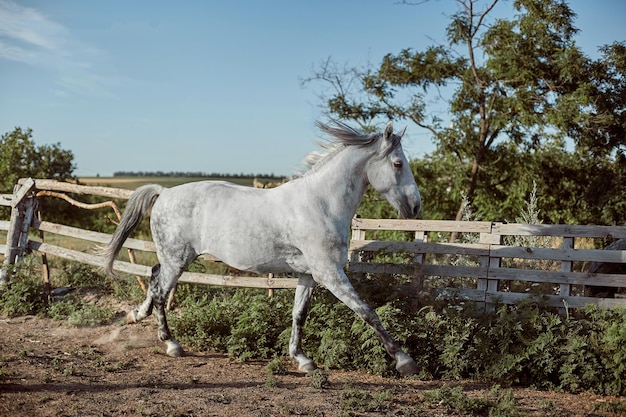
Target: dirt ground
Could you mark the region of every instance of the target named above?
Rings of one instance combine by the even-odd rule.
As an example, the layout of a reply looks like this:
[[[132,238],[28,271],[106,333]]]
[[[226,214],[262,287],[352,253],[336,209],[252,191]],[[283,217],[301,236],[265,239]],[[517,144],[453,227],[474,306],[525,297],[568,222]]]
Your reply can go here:
[[[237,362],[220,353],[189,352],[183,358],[171,358],[164,355],[164,346],[157,341],[154,318],[135,325],[116,324],[92,328],[74,328],[62,322],[29,316],[0,320],[0,416],[311,416],[452,416],[461,414],[443,405],[426,401],[425,393],[446,385],[461,386],[470,398],[484,397],[491,387],[470,381],[421,381],[414,379],[384,378],[357,372],[329,371],[326,388],[316,387],[321,379],[299,374],[289,360],[286,375],[271,375],[267,369],[268,361]],[[599,396],[585,393],[577,395],[514,388],[516,409],[528,416],[617,416],[615,412],[606,411],[617,404],[620,409],[626,399]]]

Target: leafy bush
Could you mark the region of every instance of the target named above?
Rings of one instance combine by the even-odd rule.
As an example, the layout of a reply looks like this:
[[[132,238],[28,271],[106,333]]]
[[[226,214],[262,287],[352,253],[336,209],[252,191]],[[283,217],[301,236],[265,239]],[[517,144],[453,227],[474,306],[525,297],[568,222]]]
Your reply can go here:
[[[279,291],[271,298],[263,291],[244,289],[234,291],[213,289],[205,292],[192,291],[182,302],[182,307],[177,314],[170,315],[170,321],[174,334],[180,341],[197,349],[206,350],[221,350],[241,359],[256,357],[268,358],[286,352],[287,342],[280,336],[290,324],[292,291]]]
[[[2,290],[0,296],[0,311],[3,315],[11,317],[30,314],[35,314],[52,318],[56,320],[67,320],[72,326],[92,326],[110,323],[114,315],[114,311],[108,308],[100,307],[92,303],[87,303],[72,295],[66,295],[62,300],[56,301],[52,300],[41,277],[41,266],[36,256],[26,256],[24,260],[14,265],[14,269],[7,284]],[[102,272],[96,268],[76,263],[65,262],[62,269],[56,272],[54,278],[54,285],[73,287],[77,289],[94,287],[106,292],[114,288]]]
[[[241,313],[236,316],[234,326],[228,339],[228,354],[244,359],[251,357],[269,358],[276,354],[282,353],[282,347],[279,342],[280,335],[286,327],[290,326],[290,303],[286,303],[283,296],[268,297],[266,293],[255,291],[240,292],[236,293],[236,297],[241,294],[241,305],[248,308],[242,308]]]
[[[115,313],[113,309],[99,306],[91,303],[86,303],[70,297],[70,298],[57,302],[51,304],[47,313],[50,318],[57,320],[67,320],[68,324],[75,327],[82,327],[95,326],[109,324],[114,317]]]
[[[39,269],[36,258],[32,257],[27,257],[24,261],[14,265],[14,270],[8,283],[1,289],[0,300],[0,312],[5,316],[12,317],[24,315],[39,314],[44,311],[47,304],[47,299],[44,286]]]
[[[564,316],[541,306],[541,302],[524,302],[511,306],[501,306],[493,313],[481,313],[469,306],[424,307],[416,311],[411,309],[406,297],[393,292],[394,285],[387,286],[387,296],[381,296],[379,284],[370,286],[371,279],[364,277],[354,286],[374,306],[383,324],[413,358],[421,369],[421,378],[453,379],[474,378],[506,386],[516,384],[574,392],[591,391],[603,394],[626,395],[626,309],[603,310],[590,307]],[[201,298],[186,298],[179,312],[172,316],[172,328],[181,341],[196,348],[222,350],[242,359],[286,355],[290,331],[290,315],[293,291],[280,291],[271,299],[263,292],[248,290],[214,290]],[[383,375],[396,375],[393,362],[370,327],[326,290],[320,288],[314,292],[311,308],[304,332],[303,349],[319,364],[326,368],[357,369]]]
[[[482,313],[468,305],[431,305],[415,310],[403,289],[404,277],[383,277],[379,281],[363,275],[354,279],[358,292],[375,308],[383,324],[421,368],[420,378],[456,379],[473,378],[505,386],[517,384],[574,392],[591,391],[601,394],[626,395],[626,309],[602,310],[596,307],[582,308],[564,316],[542,306],[540,301],[527,301],[511,306],[501,306],[492,313]],[[280,357],[287,355],[291,324],[292,290],[277,291],[271,299],[264,291],[248,289],[228,289],[181,284],[177,290],[178,310],[168,315],[173,333],[184,344],[194,349],[224,351],[239,359]],[[393,363],[372,330],[355,314],[323,288],[314,291],[309,317],[304,329],[303,348],[319,364],[327,368],[356,369],[384,375],[396,375]],[[111,310],[83,302],[80,297],[66,296],[62,301],[48,304],[36,261],[29,260],[15,266],[15,271],[0,297],[0,310],[4,315],[41,314],[76,325],[93,325],[110,322],[113,314]],[[94,270],[72,267],[64,270],[58,277],[67,283],[96,285],[103,282]],[[120,292],[110,282],[101,287],[117,294],[128,293],[128,286],[137,286],[130,277]]]
[[[79,303],[79,308],[71,312],[68,318],[68,323],[73,326],[78,327],[88,327],[109,324],[115,315],[113,309],[100,307],[94,304],[88,303]]]

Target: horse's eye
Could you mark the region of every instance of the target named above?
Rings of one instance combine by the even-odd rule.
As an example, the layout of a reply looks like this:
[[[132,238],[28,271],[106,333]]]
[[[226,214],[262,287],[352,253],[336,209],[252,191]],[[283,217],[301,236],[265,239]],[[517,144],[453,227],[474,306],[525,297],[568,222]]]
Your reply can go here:
[[[393,165],[396,169],[400,169],[404,166],[403,165],[402,161],[395,161],[394,160]]]

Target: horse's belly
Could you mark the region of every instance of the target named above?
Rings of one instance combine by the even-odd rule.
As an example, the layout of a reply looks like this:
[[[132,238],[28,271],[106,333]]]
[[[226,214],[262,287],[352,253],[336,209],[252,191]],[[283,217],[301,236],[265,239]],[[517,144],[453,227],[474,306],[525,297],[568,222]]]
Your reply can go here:
[[[239,242],[229,245],[223,243],[218,247],[203,252],[209,253],[234,268],[244,271],[259,273],[309,273],[309,269],[302,253],[296,247],[283,247],[277,246],[261,241],[251,245]]]

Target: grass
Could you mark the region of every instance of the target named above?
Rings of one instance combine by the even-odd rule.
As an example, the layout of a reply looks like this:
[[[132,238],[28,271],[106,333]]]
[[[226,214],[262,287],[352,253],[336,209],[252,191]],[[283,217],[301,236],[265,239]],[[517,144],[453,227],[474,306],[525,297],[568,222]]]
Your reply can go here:
[[[464,392],[462,386],[453,387],[446,385],[438,389],[424,392],[424,397],[425,403],[430,406],[438,408],[443,407],[450,411],[470,416],[480,416],[487,415],[491,417],[523,417],[527,415],[520,411],[516,403],[511,389],[504,390],[498,385],[494,385],[489,392],[482,392],[480,396],[476,397],[470,397]]]

